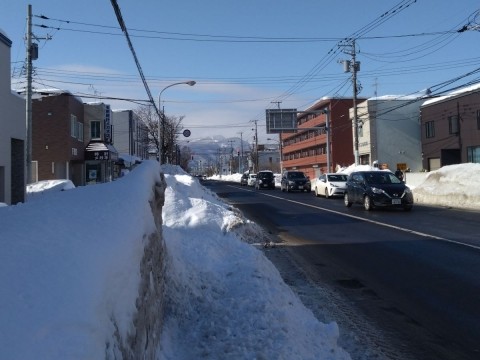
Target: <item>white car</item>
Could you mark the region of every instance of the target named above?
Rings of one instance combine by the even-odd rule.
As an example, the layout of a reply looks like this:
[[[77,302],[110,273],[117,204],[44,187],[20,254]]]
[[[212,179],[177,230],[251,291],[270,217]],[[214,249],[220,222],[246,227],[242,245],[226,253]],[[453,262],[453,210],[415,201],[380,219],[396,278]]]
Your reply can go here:
[[[315,196],[324,196],[327,198],[335,196],[343,196],[346,190],[346,183],[348,175],[340,173],[327,173],[319,176],[316,180],[314,184],[314,192]]]
[[[249,186],[254,186],[255,184],[256,179],[257,175],[255,174],[249,174],[247,182],[248,187]]]

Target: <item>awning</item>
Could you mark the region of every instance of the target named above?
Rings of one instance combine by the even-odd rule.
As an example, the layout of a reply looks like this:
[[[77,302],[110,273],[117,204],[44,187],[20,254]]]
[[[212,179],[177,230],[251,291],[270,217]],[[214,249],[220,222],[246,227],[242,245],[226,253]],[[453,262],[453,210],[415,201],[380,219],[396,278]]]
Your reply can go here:
[[[114,161],[118,160],[118,153],[114,146],[101,141],[90,141],[85,150],[85,160],[110,160]]]

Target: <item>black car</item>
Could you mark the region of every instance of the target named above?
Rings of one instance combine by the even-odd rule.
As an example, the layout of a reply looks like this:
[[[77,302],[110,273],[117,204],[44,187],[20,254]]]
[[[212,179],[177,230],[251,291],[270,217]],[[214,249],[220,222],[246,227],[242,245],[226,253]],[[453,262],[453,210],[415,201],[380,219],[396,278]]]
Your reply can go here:
[[[241,178],[240,181],[240,185],[243,186],[247,186],[248,184],[248,173],[244,173]]]
[[[281,183],[281,191],[285,191],[290,192],[288,191],[296,190],[310,192],[311,190],[311,183],[308,177],[301,171],[293,170],[284,172],[282,176]]]
[[[412,192],[409,187],[390,171],[380,171],[364,171],[352,172],[348,177],[346,185],[346,191],[344,195],[344,200],[345,206],[350,207],[354,203],[358,203],[362,204],[366,210],[371,210],[376,207],[395,207],[402,208],[408,212],[412,209],[414,200]]]
[[[274,175],[272,171],[265,170],[263,171],[259,171],[256,178],[255,183],[255,189],[259,190],[260,189],[262,188],[275,189],[275,179]]]

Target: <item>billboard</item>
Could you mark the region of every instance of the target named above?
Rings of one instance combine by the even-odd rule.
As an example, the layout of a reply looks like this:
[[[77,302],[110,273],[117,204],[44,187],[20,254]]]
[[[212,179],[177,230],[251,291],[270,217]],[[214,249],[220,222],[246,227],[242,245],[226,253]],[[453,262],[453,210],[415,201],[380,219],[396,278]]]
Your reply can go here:
[[[266,109],[266,130],[267,134],[294,132],[297,130],[297,109]]]

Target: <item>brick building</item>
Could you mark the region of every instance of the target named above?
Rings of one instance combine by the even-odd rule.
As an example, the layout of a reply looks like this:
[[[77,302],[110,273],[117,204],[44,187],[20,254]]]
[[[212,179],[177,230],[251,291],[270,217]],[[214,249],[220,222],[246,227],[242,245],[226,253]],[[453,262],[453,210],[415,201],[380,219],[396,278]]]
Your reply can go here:
[[[84,156],[84,112],[82,100],[74,96],[70,92],[61,90],[35,90],[32,100],[32,163],[32,181],[64,179],[70,179],[76,186],[85,185]]]
[[[424,169],[431,171],[447,165],[463,163],[480,163],[480,83],[476,85],[456,91],[446,95],[426,101],[420,108],[421,114],[422,160]]]
[[[298,131],[293,133],[281,133],[282,151],[282,162],[284,171],[294,169],[302,171],[312,179],[325,172],[334,172],[337,166],[346,166],[354,164],[352,125],[349,115],[349,110],[353,105],[353,100],[348,98],[333,98],[325,97],[304,111],[300,112],[297,117],[297,123]],[[327,168],[327,134],[330,147],[330,169]],[[330,124],[328,133],[325,130],[327,118]],[[357,99],[361,102],[366,99]],[[316,127],[320,130],[310,129]],[[327,113],[319,113],[324,110]],[[308,128],[302,132],[302,128]]]

